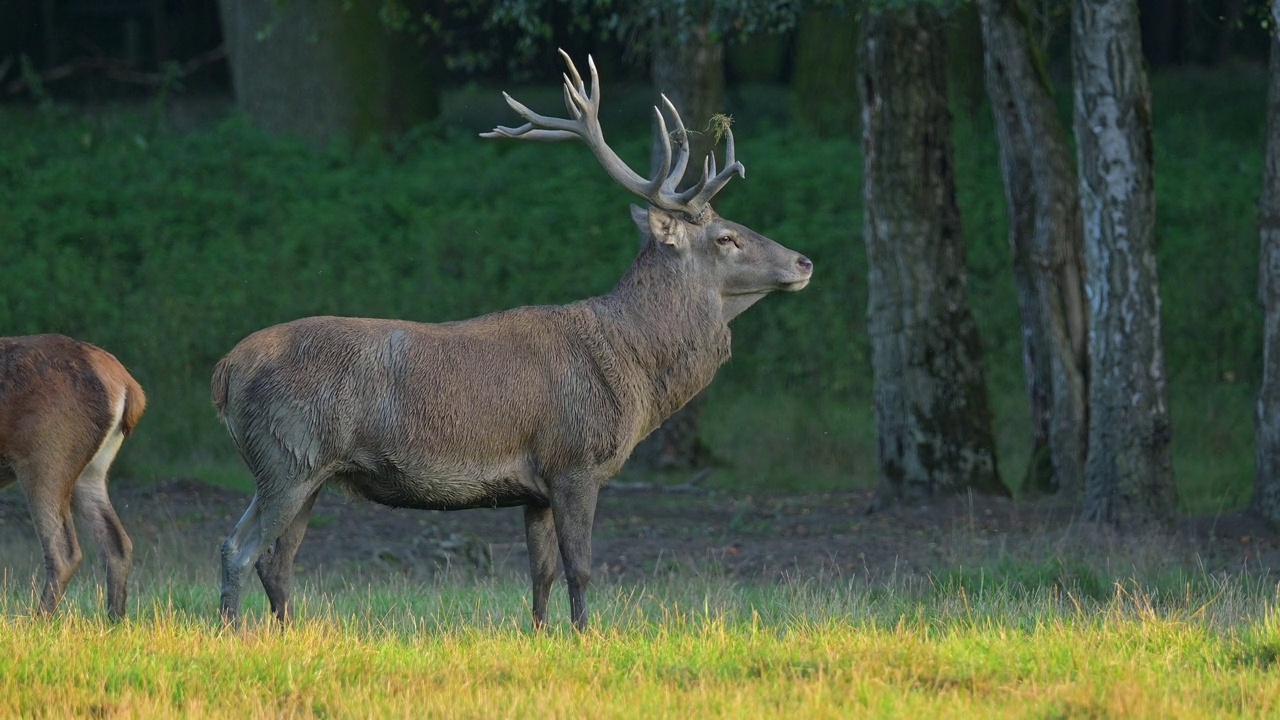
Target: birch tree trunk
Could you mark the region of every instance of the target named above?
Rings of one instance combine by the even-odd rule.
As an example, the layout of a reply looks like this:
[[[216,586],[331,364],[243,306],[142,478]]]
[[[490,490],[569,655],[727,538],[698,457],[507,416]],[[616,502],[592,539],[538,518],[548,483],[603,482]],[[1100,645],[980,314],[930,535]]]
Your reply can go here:
[[[864,231],[869,267],[868,325],[871,338],[880,479],[874,507],[966,491],[1008,494],[998,475],[979,333],[968,306],[965,249],[955,191],[953,153],[941,22],[936,10],[922,4],[900,10],[864,11],[859,71],[864,157]]]
[[[1085,234],[1086,286],[1090,303],[1089,352],[1089,437],[1085,487],[1085,515],[1091,519],[1123,526],[1170,518],[1177,504],[1170,454],[1171,435],[1162,342],[1158,277],[1154,245],[1155,205],[1150,93],[1141,49],[1136,0],[1073,0],[1072,13],[1075,136],[1079,155],[1080,192]]]
[[[1056,112],[1047,72],[1030,33],[1029,19],[1016,0],[978,0],[984,43],[985,81],[994,116],[1006,200],[1010,218],[1009,237],[1022,322],[1022,346],[1032,434],[1030,459],[1023,486],[1030,491],[1079,493],[1083,490],[1087,440],[1087,310],[1084,299],[1083,237],[1076,175],[1065,131]]]
[[[1251,510],[1280,527],[1280,2],[1272,2],[1271,9],[1271,33],[1270,84],[1268,92],[1268,117],[1263,186],[1259,201],[1258,216],[1261,249],[1258,286],[1260,303],[1264,311],[1264,343],[1263,376],[1257,399],[1255,422],[1256,473]]]

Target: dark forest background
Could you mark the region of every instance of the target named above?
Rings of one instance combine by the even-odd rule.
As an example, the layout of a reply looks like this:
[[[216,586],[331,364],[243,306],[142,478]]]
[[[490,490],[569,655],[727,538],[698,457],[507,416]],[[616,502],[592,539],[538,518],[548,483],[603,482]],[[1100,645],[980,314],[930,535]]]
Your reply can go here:
[[[650,152],[650,109],[664,44],[686,42],[626,13],[662,3],[605,3],[597,16],[577,2],[533,3],[537,15],[491,12],[486,3],[195,2],[9,1],[0,13],[0,336],[59,331],[101,345],[117,355],[147,389],[152,406],[114,473],[129,482],[181,475],[245,488],[249,480],[207,400],[212,364],[248,332],[313,313],[443,321],[524,304],[565,302],[608,291],[636,252],[627,194],[609,181],[583,147],[481,140],[477,133],[517,121],[501,100],[500,88],[545,112],[559,112],[559,46],[580,61],[590,51],[601,69],[610,141],[638,168]],[[878,481],[862,196],[864,171],[857,83],[860,3],[740,3],[757,8],[711,33],[723,50],[722,112],[730,114],[747,174],[718,197],[716,210],[814,258],[815,281],[801,294],[769,298],[735,322],[734,358],[713,384],[692,428],[697,459],[658,461],[642,471],[679,483],[705,466],[709,485],[764,493],[871,487]],[[1142,61],[1151,74],[1158,259],[1178,501],[1182,511],[1215,512],[1248,504],[1254,481],[1253,402],[1262,379],[1263,313],[1259,307],[1257,202],[1263,181],[1269,49],[1266,2],[1149,0],[1140,3]],[[983,82],[983,39],[975,3],[941,3],[958,198],[966,239],[969,298],[981,337],[1000,470],[1006,485],[1022,495],[1033,458],[1007,207],[989,98]],[[1024,2],[1062,123],[1071,124],[1071,39],[1066,3]]]

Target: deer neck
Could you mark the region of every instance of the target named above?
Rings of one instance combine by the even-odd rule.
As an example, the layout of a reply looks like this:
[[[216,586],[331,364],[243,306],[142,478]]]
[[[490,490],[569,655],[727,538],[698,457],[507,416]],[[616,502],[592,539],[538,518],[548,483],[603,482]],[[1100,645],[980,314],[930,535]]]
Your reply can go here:
[[[647,410],[647,433],[686,403],[710,383],[716,372],[730,357],[731,337],[720,295],[679,258],[664,252],[650,243],[611,293],[597,299],[596,312],[611,351],[618,361],[635,369],[645,379],[632,389]]]

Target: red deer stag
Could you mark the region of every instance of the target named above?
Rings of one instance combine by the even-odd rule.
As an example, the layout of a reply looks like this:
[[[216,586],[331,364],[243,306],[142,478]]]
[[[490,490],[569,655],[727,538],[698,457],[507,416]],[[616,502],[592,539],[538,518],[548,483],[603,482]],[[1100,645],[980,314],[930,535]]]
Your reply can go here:
[[[115,620],[125,615],[128,576],[132,558],[132,544],[108,497],[107,472],[123,442],[140,420],[147,401],[141,387],[114,356],[96,346],[59,335],[38,335],[0,339],[0,488],[18,482],[27,499],[32,519],[44,551],[46,575],[41,598],[41,611],[53,614],[82,558],[71,509],[89,529],[105,562],[108,613]]]
[[[708,202],[743,166],[735,160],[733,135],[728,134],[726,168],[717,173],[714,158],[707,159],[700,183],[682,192],[674,189],[688,164],[688,143],[681,143],[674,164],[669,140],[661,170],[652,180],[637,175],[605,144],[598,118],[598,75],[592,61],[590,92],[564,52],[568,68],[564,89],[570,120],[540,116],[507,96],[508,104],[529,122],[520,128],[499,127],[483,136],[585,141],[612,178],[650,203],[647,210],[632,206],[632,217],[646,240],[633,264],[610,294],[562,306],[523,307],[458,322],[424,324],[394,320],[311,316],[250,334],[215,366],[212,383],[212,401],[255,479],[256,495],[222,549],[221,613],[228,623],[237,616],[247,570],[254,562],[276,617],[287,619],[293,562],[319,489],[330,479],[369,499],[389,506],[440,509],[523,506],[532,581],[534,627],[545,625],[548,594],[562,559],[575,627],[586,628],[592,526],[599,488],[619,471],[637,443],[706,386],[730,354],[730,320],[772,291],[803,289],[813,273],[810,260],[743,226],[718,217]],[[674,107],[663,98],[681,139],[686,131]],[[665,136],[664,116],[655,108]]]

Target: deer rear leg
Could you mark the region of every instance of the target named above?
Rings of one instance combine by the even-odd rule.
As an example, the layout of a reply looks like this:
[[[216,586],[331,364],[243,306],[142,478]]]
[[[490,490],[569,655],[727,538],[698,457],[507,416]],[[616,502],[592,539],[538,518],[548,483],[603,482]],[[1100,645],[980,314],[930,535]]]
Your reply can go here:
[[[592,552],[591,539],[599,486],[593,479],[583,481],[565,480],[560,488],[552,491],[552,511],[570,599],[571,618],[576,629],[583,631],[588,627],[588,616],[586,592],[590,577]]]
[[[32,520],[43,549],[45,564],[45,580],[42,588],[40,610],[46,614],[54,613],[63,597],[68,584],[81,561],[82,556],[71,515],[69,499],[61,492],[61,488],[44,478],[36,478],[26,489]]]
[[[256,569],[270,602],[272,609],[278,620],[285,623],[291,616],[290,594],[294,578],[293,564],[298,550],[306,532],[312,508],[319,493],[318,488],[310,496],[271,548],[260,556],[256,564]]]
[[[532,585],[532,604],[533,626],[536,632],[545,628],[549,593],[559,569],[559,552],[553,513],[550,507],[540,507],[526,504],[524,511],[527,547],[528,547]]]
[[[112,505],[107,492],[107,472],[124,437],[118,431],[110,437],[87,467],[82,472],[77,480],[71,503],[78,517],[86,524],[103,559],[106,575],[108,616],[114,620],[120,620],[125,616],[127,597],[127,584],[133,556],[133,545]]]

